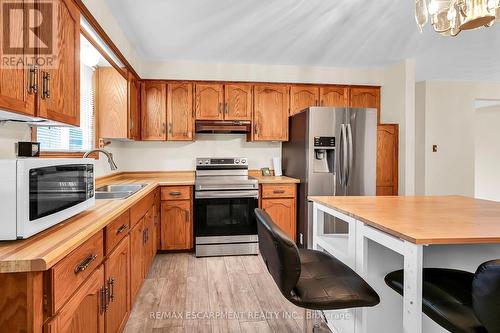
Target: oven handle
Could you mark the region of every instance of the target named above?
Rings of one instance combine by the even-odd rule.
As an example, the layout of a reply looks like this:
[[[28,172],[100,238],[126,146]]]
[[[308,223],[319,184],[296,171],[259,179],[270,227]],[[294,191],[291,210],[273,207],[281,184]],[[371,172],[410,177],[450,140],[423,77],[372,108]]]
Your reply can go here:
[[[196,191],[195,194],[195,199],[203,199],[222,198],[220,199],[227,198],[253,198],[258,199],[258,191],[256,190],[250,190],[246,191]]]

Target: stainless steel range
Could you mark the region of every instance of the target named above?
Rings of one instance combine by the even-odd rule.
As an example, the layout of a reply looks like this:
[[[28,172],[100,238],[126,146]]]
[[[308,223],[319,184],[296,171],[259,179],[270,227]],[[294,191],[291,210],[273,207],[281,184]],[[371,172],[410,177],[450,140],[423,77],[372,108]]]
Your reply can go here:
[[[254,213],[254,209],[258,207],[258,180],[248,176],[248,162],[246,158],[196,158],[196,166],[194,223],[196,256],[245,255],[258,253],[257,225]]]

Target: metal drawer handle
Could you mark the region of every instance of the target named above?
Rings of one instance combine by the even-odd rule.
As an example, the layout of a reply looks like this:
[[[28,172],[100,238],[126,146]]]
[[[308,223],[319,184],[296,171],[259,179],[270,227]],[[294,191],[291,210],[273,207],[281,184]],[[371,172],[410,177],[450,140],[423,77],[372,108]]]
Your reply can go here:
[[[126,224],[124,224],[118,228],[116,232],[116,234],[119,234],[123,232],[127,229],[128,225]]]
[[[285,190],[273,190],[273,193],[276,194],[281,194],[285,193]]]
[[[181,192],[170,192],[169,194],[173,196],[177,196],[181,195]]]
[[[87,269],[90,265],[97,257],[97,255],[93,254],[91,254],[83,260],[80,264],[75,267],[74,272],[76,274],[77,274]]]

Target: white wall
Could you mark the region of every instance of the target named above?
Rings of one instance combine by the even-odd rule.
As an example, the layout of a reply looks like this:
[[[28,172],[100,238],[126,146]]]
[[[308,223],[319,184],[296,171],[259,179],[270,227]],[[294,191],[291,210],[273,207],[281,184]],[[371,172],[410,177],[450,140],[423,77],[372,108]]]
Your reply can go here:
[[[418,84],[419,92],[419,99],[426,98],[420,102],[419,110],[423,108],[421,102],[425,107],[425,121],[418,123],[417,133],[421,133],[423,126],[425,134],[424,138],[425,179],[422,181],[422,174],[417,175],[417,183],[424,184],[424,192],[428,195],[439,195],[454,194],[474,196],[474,150],[475,146],[474,135],[475,108],[474,104],[476,99],[500,99],[500,83],[448,82],[433,81]],[[432,153],[432,144],[438,145],[438,152]]]
[[[500,201],[500,132],[499,128],[500,120],[500,105],[493,107],[489,107],[476,109],[475,114],[475,157],[474,161],[475,167],[475,197],[490,200]]]
[[[24,124],[16,123],[5,123],[2,125],[0,125],[0,158],[15,158],[15,143],[19,141],[31,141],[31,132],[28,126]]]
[[[247,157],[249,160],[249,169],[259,169],[263,167],[272,167],[272,157],[281,157],[281,144],[276,142],[246,142],[245,136],[241,134],[198,134],[195,142],[115,142],[111,145],[115,148],[113,151],[116,156],[116,162],[120,170],[137,171],[142,171],[195,170],[195,157]]]

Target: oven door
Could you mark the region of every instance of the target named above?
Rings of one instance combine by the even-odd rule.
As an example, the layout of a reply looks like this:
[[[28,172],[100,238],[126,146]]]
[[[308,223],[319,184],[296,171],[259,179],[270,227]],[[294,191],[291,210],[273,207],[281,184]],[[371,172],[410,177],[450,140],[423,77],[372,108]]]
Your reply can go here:
[[[18,162],[18,205],[17,238],[26,238],[51,226],[63,221],[88,208],[95,203],[94,192],[94,160],[82,159],[52,159],[48,161],[41,160],[37,161],[30,160]]]
[[[258,191],[252,190],[250,191],[201,191],[195,193],[195,208],[194,212],[195,224],[195,237],[201,237],[228,236],[257,235],[257,229],[256,219],[254,211],[258,206]]]

